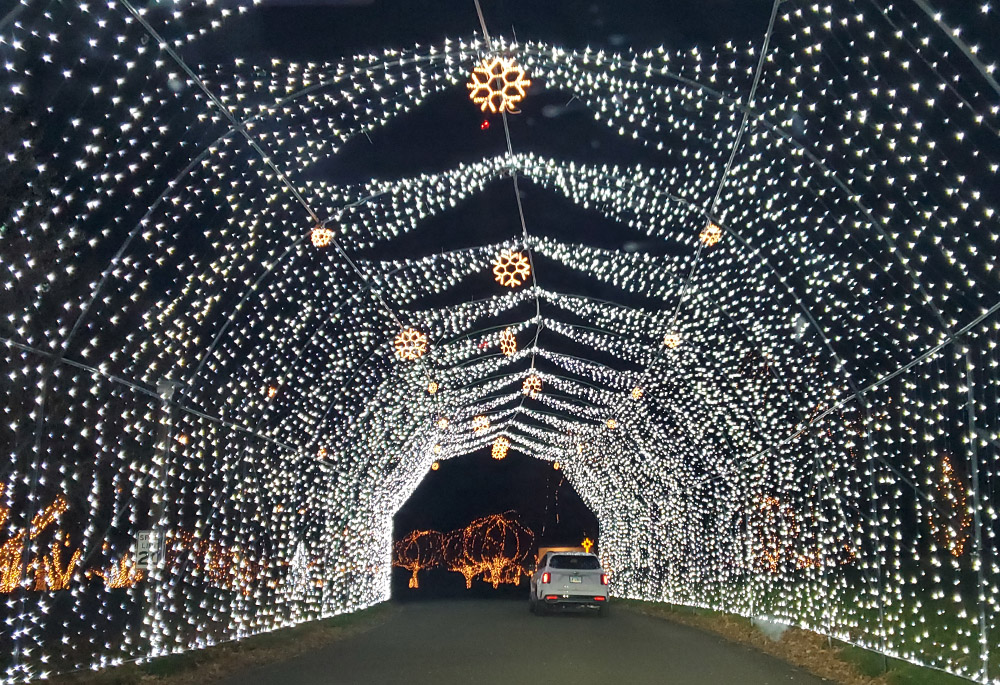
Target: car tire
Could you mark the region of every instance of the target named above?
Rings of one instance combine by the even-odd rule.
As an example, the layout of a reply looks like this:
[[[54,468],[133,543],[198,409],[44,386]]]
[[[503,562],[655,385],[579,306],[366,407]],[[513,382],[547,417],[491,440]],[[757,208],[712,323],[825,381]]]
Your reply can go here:
[[[609,614],[609,606],[606,604],[601,606],[598,610],[598,617],[602,618],[606,618]]]

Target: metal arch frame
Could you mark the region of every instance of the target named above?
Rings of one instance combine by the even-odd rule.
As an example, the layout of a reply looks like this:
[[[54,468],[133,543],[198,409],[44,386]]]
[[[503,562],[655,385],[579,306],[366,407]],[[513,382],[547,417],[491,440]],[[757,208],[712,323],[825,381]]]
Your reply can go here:
[[[705,99],[714,98],[756,120],[801,151],[835,183],[865,216],[876,231],[887,243],[898,264],[905,270],[924,297],[925,303],[931,305],[946,334],[951,337],[950,331],[920,281],[908,266],[898,259],[896,246],[870,211],[864,207],[843,181],[810,150],[777,125],[772,123],[763,115],[718,91],[693,80],[668,71],[658,70],[660,75],[693,88],[705,95]],[[60,345],[65,350],[102,290],[107,278],[145,222],[159,206],[180,178],[188,174],[215,144],[285,105],[297,99],[350,77],[350,72],[316,83],[277,101],[269,110],[241,120],[237,128],[232,127],[209,146],[170,182],[130,234],[105,271],[89,302],[82,310],[70,332]],[[552,55],[540,48],[524,45],[523,50],[541,60],[547,59],[547,55]],[[437,60],[437,55],[411,56],[409,64]],[[668,194],[673,200],[682,202],[698,213],[704,214],[705,210],[690,203]],[[290,247],[283,256],[267,269],[258,283],[289,254]],[[561,53],[576,59],[564,61],[579,61],[578,51]]]
[[[800,150],[832,179],[869,220],[880,236],[887,240],[892,254],[896,257],[896,247],[868,209],[864,208],[839,177],[835,174],[807,148],[796,141],[792,136],[760,114],[715,90],[697,82],[670,72],[660,72],[666,77],[694,88],[742,111],[745,117],[752,117]],[[210,145],[199,155],[177,176],[169,182],[164,190],[130,234],[103,274],[101,280],[88,303],[82,310],[70,332],[60,346],[65,350],[85,318],[108,278],[146,219],[156,210],[179,179],[189,173],[210,150]],[[276,109],[305,95],[350,77],[349,72],[315,84],[283,98],[270,107],[267,114],[272,114]],[[244,294],[243,301],[302,241],[300,239],[288,248],[279,260],[269,267],[248,292]],[[931,305],[941,324],[945,323],[919,280],[904,263],[897,259],[900,265],[905,269],[924,296],[925,302]],[[223,140],[251,122],[264,117],[264,112],[240,121],[238,128],[232,127],[216,141]],[[433,55],[411,57],[411,62],[434,61]],[[667,194],[669,198],[683,203],[695,211],[704,211],[677,197]],[[229,326],[225,324],[217,334],[211,347],[215,346]],[[813,317],[807,313],[808,321],[822,334]],[[199,373],[207,358],[207,354],[197,368]],[[543,57],[545,53],[535,49],[536,57]],[[945,324],[946,333],[951,339],[951,334]],[[735,235],[727,226],[726,232]],[[577,56],[577,52],[563,54]],[[532,52],[525,46],[525,52]],[[801,301],[795,294],[796,302]],[[196,373],[191,376],[191,380],[196,377]],[[231,321],[232,314],[226,320]]]

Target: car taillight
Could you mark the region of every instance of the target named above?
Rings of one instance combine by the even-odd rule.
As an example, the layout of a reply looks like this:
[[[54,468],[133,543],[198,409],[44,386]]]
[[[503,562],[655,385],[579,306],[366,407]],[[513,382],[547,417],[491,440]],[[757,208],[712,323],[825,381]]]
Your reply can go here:
[[[603,601],[606,601],[606,597],[602,596],[594,596],[594,600],[599,602]]]
[[[550,579],[551,579],[550,573],[546,572],[541,575],[543,576],[542,577],[541,581],[544,585],[550,583]]]
[[[607,574],[602,573],[600,577],[600,581],[602,585],[608,585],[608,578]]]

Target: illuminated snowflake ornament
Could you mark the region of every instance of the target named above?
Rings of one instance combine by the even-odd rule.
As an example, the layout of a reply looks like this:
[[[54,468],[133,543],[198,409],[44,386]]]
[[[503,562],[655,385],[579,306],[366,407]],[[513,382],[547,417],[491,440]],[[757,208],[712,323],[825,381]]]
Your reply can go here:
[[[473,432],[478,434],[484,432],[490,428],[490,420],[485,415],[478,415],[473,420],[471,425]]]
[[[485,58],[473,71],[467,84],[472,101],[480,106],[482,111],[519,113],[515,106],[526,96],[526,88],[531,85],[531,81],[527,79],[525,70],[516,64],[513,59],[501,57]]]
[[[310,234],[311,241],[314,247],[323,248],[330,245],[334,236],[333,231],[321,225],[320,225],[313,228]]]
[[[719,242],[722,236],[722,230],[719,226],[712,222],[708,222],[699,235],[701,242],[706,246],[714,246]]]
[[[500,285],[512,288],[522,285],[530,275],[531,271],[530,262],[527,257],[520,252],[512,250],[507,250],[500,253],[495,259],[493,265],[493,272],[495,279]]]
[[[435,381],[432,380],[428,382],[426,390],[427,390],[427,393],[432,395],[436,394],[439,388],[439,384]]]
[[[507,328],[500,334],[500,349],[503,354],[508,357],[513,356],[517,350],[516,338],[511,328]]]
[[[411,361],[418,359],[424,355],[428,348],[428,341],[426,335],[414,328],[405,328],[396,337],[394,341],[395,354],[400,360]]]
[[[504,436],[498,436],[493,443],[491,455],[495,460],[501,460],[506,457],[510,446],[509,440]]]
[[[672,333],[668,333],[664,336],[663,343],[668,349],[674,349],[678,347],[681,342],[681,337],[679,333],[670,332]]]
[[[542,385],[540,378],[535,375],[530,375],[524,381],[522,387],[522,393],[533,399],[536,398],[541,391]]]
[[[606,425],[609,430],[616,430],[618,426],[617,420],[613,418],[609,418],[606,422]]]
[[[644,396],[644,392],[643,388],[637,386],[632,389],[631,394],[632,399],[636,400],[640,399]]]

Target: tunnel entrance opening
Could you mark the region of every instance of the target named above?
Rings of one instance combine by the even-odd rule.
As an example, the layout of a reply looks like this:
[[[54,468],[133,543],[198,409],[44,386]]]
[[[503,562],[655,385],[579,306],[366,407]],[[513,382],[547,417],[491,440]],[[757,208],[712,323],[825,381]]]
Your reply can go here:
[[[539,547],[579,547],[585,539],[599,543],[599,523],[561,470],[551,462],[511,452],[504,459],[495,460],[487,448],[459,458],[443,460],[424,479],[393,518],[393,565],[390,594],[396,601],[407,601],[463,597],[520,598],[526,595],[528,578]]]

